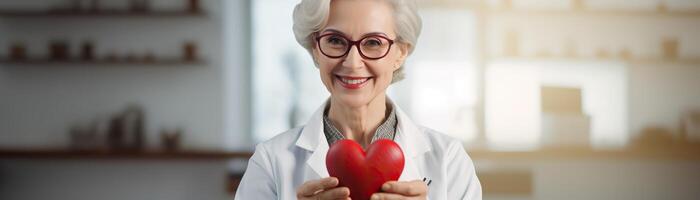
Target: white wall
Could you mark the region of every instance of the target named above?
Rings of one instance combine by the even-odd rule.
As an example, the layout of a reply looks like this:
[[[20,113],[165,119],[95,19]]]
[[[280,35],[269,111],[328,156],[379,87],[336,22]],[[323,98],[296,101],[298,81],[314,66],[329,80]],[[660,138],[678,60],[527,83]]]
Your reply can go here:
[[[207,13],[206,18],[122,18],[0,19],[0,55],[7,55],[7,47],[14,41],[25,41],[31,56],[43,56],[51,38],[69,39],[73,53],[77,55],[79,46],[85,38],[95,41],[98,58],[113,50],[121,54],[132,53],[141,54],[150,51],[159,56],[180,57],[183,42],[189,40],[197,42],[200,54],[208,63],[204,66],[23,66],[0,66],[0,148],[68,147],[68,128],[77,123],[88,123],[96,117],[107,117],[133,102],[142,105],[146,111],[147,146],[158,147],[158,131],[163,127],[179,126],[185,130],[183,147],[201,149],[249,149],[247,98],[247,45],[248,1],[243,1],[201,0],[202,6]],[[221,199],[232,198],[225,193],[226,161],[138,161],[124,160],[110,161],[72,160],[0,160],[0,199]],[[69,1],[53,0],[33,1],[1,1],[0,8],[22,8],[39,9]],[[153,9],[183,9],[185,1],[153,0]],[[114,0],[100,0],[101,6],[124,7],[128,1]]]
[[[594,147],[623,147],[628,137],[627,120],[627,70],[624,63],[605,61],[591,61],[587,62],[559,60],[550,61],[519,60],[515,59],[491,63],[486,70],[486,111],[486,122],[487,137],[492,147],[503,149],[519,149],[537,146],[542,133],[540,103],[540,86],[574,87],[581,89],[583,94],[582,115],[591,116],[590,133],[590,144]]]

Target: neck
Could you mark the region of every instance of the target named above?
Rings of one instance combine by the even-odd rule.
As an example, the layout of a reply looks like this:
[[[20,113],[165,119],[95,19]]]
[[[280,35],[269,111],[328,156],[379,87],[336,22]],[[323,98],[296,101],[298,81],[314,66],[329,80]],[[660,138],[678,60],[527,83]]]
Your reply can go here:
[[[345,137],[345,138],[353,140],[365,147],[369,144],[377,128],[385,120],[387,108],[386,105],[386,96],[383,94],[378,96],[365,105],[357,106],[350,106],[335,99],[331,96],[330,109],[329,107],[328,116],[331,121]]]

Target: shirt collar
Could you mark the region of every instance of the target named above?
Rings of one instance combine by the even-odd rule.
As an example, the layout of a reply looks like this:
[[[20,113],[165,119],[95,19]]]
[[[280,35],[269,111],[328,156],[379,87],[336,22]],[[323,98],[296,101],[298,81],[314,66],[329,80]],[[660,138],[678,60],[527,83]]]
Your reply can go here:
[[[391,104],[387,103],[387,108],[389,108],[390,112],[386,119],[376,130],[372,138],[371,143],[379,139],[387,139],[394,140],[396,133],[397,118],[396,115],[395,110]],[[344,135],[335,127],[329,118],[326,109],[323,115],[323,128],[324,134],[329,145],[333,144],[339,140],[345,139]]]

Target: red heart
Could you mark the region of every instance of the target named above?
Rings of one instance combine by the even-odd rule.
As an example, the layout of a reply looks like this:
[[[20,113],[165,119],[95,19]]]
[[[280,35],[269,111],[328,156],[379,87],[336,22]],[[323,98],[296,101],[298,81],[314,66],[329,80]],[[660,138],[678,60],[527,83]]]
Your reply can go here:
[[[346,139],[338,141],[331,146],[326,157],[326,165],[330,176],[338,178],[340,186],[344,186],[350,188],[350,197],[354,200],[368,200],[372,194],[380,191],[381,185],[388,181],[394,180],[398,180],[403,170],[404,164],[404,156],[400,146],[391,140],[385,139],[381,139],[374,142],[367,148],[366,154],[358,143],[352,140]]]

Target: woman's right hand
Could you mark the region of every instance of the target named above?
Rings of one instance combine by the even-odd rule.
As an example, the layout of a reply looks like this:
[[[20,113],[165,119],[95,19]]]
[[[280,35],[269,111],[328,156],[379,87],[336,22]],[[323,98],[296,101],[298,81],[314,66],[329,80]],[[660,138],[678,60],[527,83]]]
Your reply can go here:
[[[297,189],[297,200],[345,200],[351,199],[349,198],[350,193],[349,188],[345,187],[337,187],[339,183],[337,178],[333,177],[329,177],[320,179],[312,180],[305,182]]]

